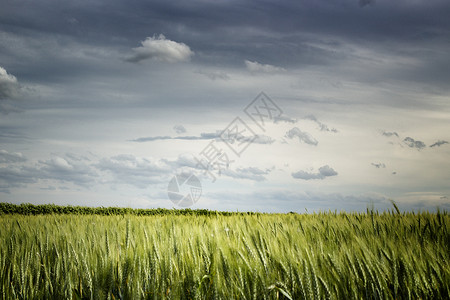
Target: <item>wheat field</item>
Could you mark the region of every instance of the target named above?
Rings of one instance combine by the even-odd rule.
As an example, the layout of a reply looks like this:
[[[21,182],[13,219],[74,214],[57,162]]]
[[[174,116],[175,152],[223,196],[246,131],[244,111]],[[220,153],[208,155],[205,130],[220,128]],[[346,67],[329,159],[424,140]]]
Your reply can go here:
[[[368,212],[366,213],[347,213],[222,215],[218,214],[209,216],[164,214],[151,216],[138,216],[130,214],[109,216],[68,214],[30,215],[4,214],[0,216],[0,286],[2,299],[247,299],[449,299],[450,270],[449,265],[449,232],[450,218],[446,212],[430,213]]]

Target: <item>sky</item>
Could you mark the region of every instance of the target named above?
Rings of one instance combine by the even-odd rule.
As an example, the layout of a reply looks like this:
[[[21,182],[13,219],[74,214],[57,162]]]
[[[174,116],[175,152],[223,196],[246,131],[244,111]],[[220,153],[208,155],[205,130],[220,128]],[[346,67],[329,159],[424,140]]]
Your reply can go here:
[[[157,207],[270,212],[356,211],[392,209],[392,200],[404,211],[450,209],[450,2],[442,0],[228,1],[133,1],[102,0],[50,1],[0,0],[0,202],[18,203],[153,208]]]

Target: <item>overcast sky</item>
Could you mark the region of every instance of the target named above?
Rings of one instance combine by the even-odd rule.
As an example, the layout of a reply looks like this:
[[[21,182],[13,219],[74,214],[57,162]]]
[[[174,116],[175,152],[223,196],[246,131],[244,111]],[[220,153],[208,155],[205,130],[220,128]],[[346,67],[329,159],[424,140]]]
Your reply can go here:
[[[364,211],[367,207],[381,210],[391,208],[390,198],[405,210],[450,209],[450,2],[445,0],[229,1],[79,1],[46,1],[0,0],[0,201],[15,203],[140,207],[178,207],[168,198],[168,186],[174,175],[193,174],[201,183],[202,195],[191,208],[237,211],[298,212],[325,210]],[[216,159],[228,164],[207,164],[208,149],[219,149]],[[232,128],[240,128],[234,136]]]

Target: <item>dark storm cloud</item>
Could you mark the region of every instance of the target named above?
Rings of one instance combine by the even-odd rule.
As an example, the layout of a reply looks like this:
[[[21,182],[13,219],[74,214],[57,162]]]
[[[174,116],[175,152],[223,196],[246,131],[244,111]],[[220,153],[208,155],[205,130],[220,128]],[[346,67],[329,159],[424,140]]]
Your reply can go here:
[[[311,180],[318,179],[322,180],[328,177],[335,176],[339,174],[332,168],[328,165],[326,165],[319,168],[318,172],[314,173],[301,170],[297,172],[291,174],[293,178],[307,180]]]
[[[440,140],[436,142],[433,144],[429,146],[431,147],[439,147],[445,144],[448,144],[449,142],[444,140]]]
[[[360,1],[352,0],[336,2],[331,1],[285,1],[280,3],[271,1],[256,2],[252,1],[215,1],[211,2],[197,1],[135,1],[131,4],[120,1],[98,1],[86,2],[80,5],[78,1],[51,2],[43,0],[30,2],[10,1],[3,3],[0,15],[0,28],[12,36],[31,37],[35,42],[26,44],[28,53],[20,53],[21,63],[11,47],[2,44],[3,57],[16,57],[9,64],[26,76],[22,63],[30,63],[29,68],[46,68],[45,77],[70,66],[72,75],[90,68],[88,63],[80,64],[79,57],[61,56],[67,46],[77,44],[110,49],[125,55],[146,37],[163,34],[172,40],[186,44],[197,53],[195,59],[204,63],[241,66],[243,61],[256,62],[281,68],[290,68],[301,65],[329,65],[352,56],[351,52],[339,51],[347,42],[371,44],[383,51],[383,46],[390,47],[387,51],[406,52],[408,47],[392,47],[392,43],[407,45],[426,45],[430,54],[434,52],[434,45],[448,45],[446,38],[450,22],[445,12],[450,8],[449,1],[435,1],[431,4],[427,1],[412,3],[406,1],[384,2],[368,9],[361,9],[359,4],[374,3],[369,0]],[[430,59],[425,66],[440,67],[439,76],[449,76],[449,72],[438,60],[443,57],[429,55]],[[155,56],[154,52],[140,50],[132,58],[133,62]],[[89,56],[104,55],[105,51],[90,51],[82,50],[83,54]],[[418,67],[413,76],[419,76],[416,80],[424,79]],[[423,54],[411,51],[408,55],[417,57]],[[59,63],[51,65],[43,64],[52,61]],[[432,75],[431,69],[427,68],[427,76]],[[45,63],[40,63],[37,57],[43,59]],[[121,56],[116,54],[112,56],[116,59]]]

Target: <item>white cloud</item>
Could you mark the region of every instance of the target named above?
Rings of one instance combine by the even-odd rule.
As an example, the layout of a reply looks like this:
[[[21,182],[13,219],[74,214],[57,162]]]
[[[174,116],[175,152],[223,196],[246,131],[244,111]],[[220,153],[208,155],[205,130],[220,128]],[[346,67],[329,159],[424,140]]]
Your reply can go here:
[[[255,61],[254,62],[247,60],[245,60],[245,64],[248,71],[252,73],[277,73],[286,71],[284,68],[278,67],[272,65],[266,64],[261,64]]]
[[[127,58],[127,61],[134,62],[139,62],[148,59],[150,59],[172,63],[176,62],[189,61],[194,54],[190,47],[183,43],[179,43],[171,40],[166,39],[164,35],[161,34],[157,37],[147,37],[145,40],[141,42],[142,46],[133,49],[134,54],[131,57]]]

